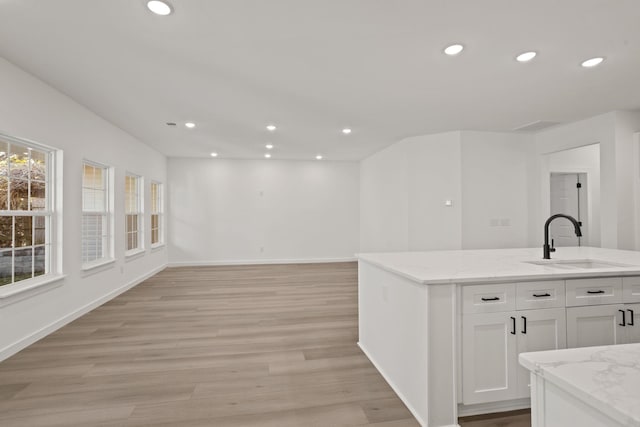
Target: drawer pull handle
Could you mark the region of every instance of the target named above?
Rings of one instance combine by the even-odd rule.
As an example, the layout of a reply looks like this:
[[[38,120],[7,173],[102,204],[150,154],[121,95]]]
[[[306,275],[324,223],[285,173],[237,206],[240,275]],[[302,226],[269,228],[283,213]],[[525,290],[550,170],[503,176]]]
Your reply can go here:
[[[526,334],[527,332],[527,318],[525,316],[521,316],[521,317],[523,321],[523,327],[522,334]]]
[[[543,293],[545,294],[533,294],[533,296],[537,298],[542,297],[548,297],[552,296],[548,293]]]
[[[481,300],[484,301],[497,301],[501,299],[498,297],[494,297],[488,298],[482,297]]]
[[[630,320],[628,324],[630,326],[634,326],[634,311],[630,309],[627,309],[630,315]]]
[[[622,323],[619,323],[619,326],[626,326],[626,322],[625,313],[627,313],[623,310],[617,310],[622,313]]]
[[[516,335],[516,318],[514,317],[510,317],[512,321],[512,331],[510,332],[512,335]]]
[[[588,290],[587,293],[590,294],[604,294],[605,292],[604,290],[600,290],[594,291]]]

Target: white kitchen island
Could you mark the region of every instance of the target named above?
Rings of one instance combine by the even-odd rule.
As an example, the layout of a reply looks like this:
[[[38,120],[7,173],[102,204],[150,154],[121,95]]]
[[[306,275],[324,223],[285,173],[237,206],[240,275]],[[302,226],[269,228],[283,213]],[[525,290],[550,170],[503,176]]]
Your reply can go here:
[[[530,407],[529,372],[518,363],[518,355],[525,352],[635,342],[640,342],[640,306],[640,252],[590,248],[558,248],[551,261],[542,261],[542,248],[519,249],[417,252],[359,254],[359,345],[423,426],[455,426],[459,416]]]
[[[520,354],[520,363],[532,372],[532,427],[562,427],[569,426],[592,427],[615,427],[640,426],[640,344],[629,344],[610,346],[581,348]]]

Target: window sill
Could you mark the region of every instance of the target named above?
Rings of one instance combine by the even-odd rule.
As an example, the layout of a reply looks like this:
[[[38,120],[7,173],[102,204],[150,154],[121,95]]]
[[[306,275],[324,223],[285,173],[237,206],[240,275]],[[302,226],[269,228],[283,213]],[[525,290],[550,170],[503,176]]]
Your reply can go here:
[[[151,250],[155,252],[156,251],[163,249],[166,245],[163,241],[162,243],[158,243],[154,244],[151,245]]]
[[[95,261],[91,263],[84,264],[81,269],[83,273],[91,274],[92,273],[101,271],[112,266],[116,261],[113,257],[105,260]]]
[[[66,275],[60,275],[46,275],[16,283],[9,285],[0,286],[0,307],[2,307],[39,294],[62,285]]]
[[[144,247],[139,249],[132,250],[125,252],[125,261],[127,261],[135,259],[144,255],[145,251]]]

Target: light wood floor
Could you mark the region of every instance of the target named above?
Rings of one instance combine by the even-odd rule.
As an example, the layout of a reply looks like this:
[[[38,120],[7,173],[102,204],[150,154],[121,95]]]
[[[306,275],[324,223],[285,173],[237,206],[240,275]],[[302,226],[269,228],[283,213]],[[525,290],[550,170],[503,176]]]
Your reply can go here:
[[[73,426],[142,426],[291,427],[306,426],[331,427],[359,425],[385,427],[418,426],[416,421],[356,345],[357,337],[357,269],[354,263],[183,268],[170,268],[40,341],[0,364],[0,427]],[[522,426],[526,424],[504,424],[504,418],[498,418],[499,424],[487,424],[487,420],[471,420],[465,427]]]

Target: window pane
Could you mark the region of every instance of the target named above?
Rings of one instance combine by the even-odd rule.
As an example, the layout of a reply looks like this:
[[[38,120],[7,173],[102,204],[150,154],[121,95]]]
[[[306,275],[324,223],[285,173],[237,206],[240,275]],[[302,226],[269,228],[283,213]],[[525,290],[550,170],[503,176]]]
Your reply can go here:
[[[0,141],[0,177],[8,177],[8,152],[7,154],[8,149],[8,145],[5,141]]]
[[[46,218],[42,216],[35,216],[34,219],[35,224],[34,229],[34,245],[38,245],[46,243],[46,234],[45,230],[46,222]]]
[[[34,277],[39,276],[45,274],[45,265],[46,253],[47,249],[46,246],[39,246],[34,248],[35,257],[34,258]]]
[[[15,250],[14,261],[14,282],[27,279],[32,277],[33,259],[32,252],[32,248],[28,248],[24,249],[19,249]]]
[[[0,219],[0,248],[12,248],[12,217],[8,216],[2,216]]]
[[[8,208],[8,180],[6,176],[0,176],[0,210],[7,210]]]
[[[43,181],[31,181],[31,210],[46,210],[46,183]]]
[[[104,224],[103,215],[84,214],[82,218],[82,256],[83,262],[92,262],[105,256],[103,252],[104,242],[104,233],[103,226]]]
[[[28,216],[24,216],[22,217],[15,217],[15,248],[19,247],[32,246],[32,217]]]
[[[151,193],[152,201],[151,199],[152,204],[151,209],[152,212],[158,212],[159,187],[158,184],[152,183],[151,186]]]
[[[12,277],[12,259],[13,261],[12,255],[13,251],[11,249],[5,250],[0,250],[0,286],[6,284],[11,283]]]
[[[10,195],[10,210],[28,210],[29,181],[27,180],[13,178],[14,174],[12,169],[12,178],[10,181],[9,191]]]
[[[31,180],[45,181],[47,180],[46,167],[47,169],[46,160],[46,153],[33,149],[31,151]]]

